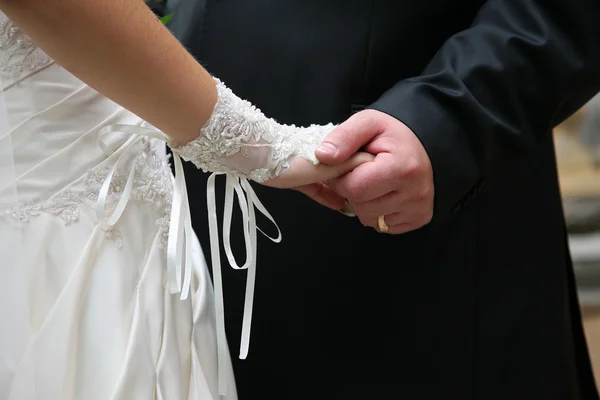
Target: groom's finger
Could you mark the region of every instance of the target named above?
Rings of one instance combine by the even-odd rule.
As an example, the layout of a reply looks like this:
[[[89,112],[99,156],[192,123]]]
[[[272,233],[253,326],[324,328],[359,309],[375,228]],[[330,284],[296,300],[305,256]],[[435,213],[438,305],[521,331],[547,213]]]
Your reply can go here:
[[[341,196],[323,183],[316,183],[312,184],[301,186],[294,189],[306,195],[318,203],[324,206],[337,211],[344,209],[345,203],[345,198]]]
[[[358,113],[352,116],[347,120],[338,126],[329,134],[315,151],[315,155],[321,163],[329,165],[337,165],[342,163],[350,158],[354,154],[367,144],[375,137],[384,131],[385,126],[378,117],[377,112],[372,110],[366,110]]]

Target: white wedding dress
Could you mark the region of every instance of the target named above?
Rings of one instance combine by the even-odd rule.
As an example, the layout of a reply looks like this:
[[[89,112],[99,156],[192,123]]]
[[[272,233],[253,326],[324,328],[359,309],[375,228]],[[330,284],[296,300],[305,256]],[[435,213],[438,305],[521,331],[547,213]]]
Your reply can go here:
[[[174,180],[169,167],[164,142],[143,136],[114,132],[101,138],[102,127],[118,124],[145,126],[144,121],[96,92],[53,62],[0,12],[0,78],[6,115],[0,110],[0,307],[0,399],[5,400],[181,400],[237,399],[229,357],[218,369],[217,340],[213,290],[201,248],[194,235],[191,242],[192,272],[190,295],[184,300],[171,293],[167,264],[167,243]],[[218,379],[227,383],[227,396],[219,396]],[[98,205],[98,198],[104,198],[104,207]]]

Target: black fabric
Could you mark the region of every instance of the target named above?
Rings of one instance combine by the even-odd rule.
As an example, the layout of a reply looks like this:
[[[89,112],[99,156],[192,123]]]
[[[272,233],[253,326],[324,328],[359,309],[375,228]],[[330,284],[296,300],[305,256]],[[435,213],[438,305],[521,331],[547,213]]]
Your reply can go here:
[[[183,25],[172,28],[203,65],[238,93],[281,122],[300,124],[341,122],[355,111],[371,106],[406,122],[422,141],[434,165],[436,196],[434,221],[422,229],[400,236],[381,235],[349,218],[319,206],[298,193],[255,186],[259,196],[280,225],[284,240],[279,246],[259,238],[258,272],[250,354],[245,362],[238,359],[245,273],[224,268],[227,331],[241,400],[300,399],[440,399],[448,396],[463,399],[589,400],[598,399],[582,330],[558,187],[551,128],[576,109],[599,89],[600,44],[598,1],[586,0],[458,0],[402,0],[206,0]],[[207,176],[187,165],[186,170],[194,227],[210,261],[205,186]],[[238,254],[243,254],[241,233],[233,241]]]

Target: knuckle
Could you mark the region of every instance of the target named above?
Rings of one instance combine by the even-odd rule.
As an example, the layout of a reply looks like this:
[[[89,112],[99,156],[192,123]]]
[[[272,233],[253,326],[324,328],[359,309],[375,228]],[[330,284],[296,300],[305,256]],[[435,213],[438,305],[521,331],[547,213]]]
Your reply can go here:
[[[325,185],[336,191],[340,189],[341,186],[339,178],[332,178],[334,179],[327,180],[325,183]]]
[[[369,109],[358,112],[351,117],[356,123],[365,129],[371,130],[373,131],[377,131],[382,129],[382,121],[379,112],[372,110]]]
[[[377,219],[377,218],[381,213],[375,207],[364,204],[366,203],[360,204],[361,203],[357,204],[353,204],[353,208],[355,212],[356,215],[362,216],[362,217],[371,221]]]
[[[348,140],[352,137],[352,133],[350,129],[344,125],[338,125],[330,135],[329,139],[333,138],[335,136],[339,138],[344,142]]]
[[[359,203],[363,202],[367,194],[367,186],[364,181],[358,180],[348,184],[347,189],[349,199],[354,202]]]
[[[327,182],[326,185],[328,187],[337,193],[347,198],[348,194],[346,189],[346,185],[341,181],[336,179]]]
[[[363,110],[359,112],[358,112],[352,116],[352,119],[357,120],[355,121],[359,122],[364,125],[370,125],[374,123],[375,119],[371,110]]]
[[[363,217],[367,215],[366,211],[365,206],[359,203],[352,203],[352,206],[355,214],[360,217]]]
[[[433,211],[430,207],[424,214],[421,220],[421,226],[424,226],[428,224],[432,221],[433,217]]]
[[[363,215],[356,214],[359,219],[362,225],[367,226],[373,226],[372,222],[367,218]]]
[[[412,225],[412,224],[407,223],[403,223],[403,224],[395,229],[394,229],[392,233],[398,235],[403,234],[410,231],[414,229]]]
[[[417,192],[417,200],[428,203],[427,204],[428,207],[430,199],[432,199],[433,195],[433,188],[429,185],[427,185]]]
[[[322,197],[324,192],[324,187],[321,185],[312,185],[306,190],[310,193],[309,196],[310,197],[317,199]]]
[[[402,169],[400,171],[400,178],[410,179],[415,178],[419,176],[422,168],[420,160],[416,157],[409,157],[404,160]]]

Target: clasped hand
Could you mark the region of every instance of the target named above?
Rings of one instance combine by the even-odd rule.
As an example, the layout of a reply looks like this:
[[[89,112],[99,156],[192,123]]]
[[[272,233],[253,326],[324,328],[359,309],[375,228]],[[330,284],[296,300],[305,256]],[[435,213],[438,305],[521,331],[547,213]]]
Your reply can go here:
[[[432,165],[423,145],[411,130],[400,121],[384,113],[374,110],[365,110],[354,115],[336,128],[329,134],[315,153],[321,164],[315,165],[299,157],[293,160],[289,171],[274,180],[265,183],[270,186],[284,188],[294,188],[304,193],[319,203],[335,210],[342,210],[349,205],[362,224],[379,230],[378,218],[382,216],[389,229],[387,233],[398,234],[417,229],[429,223],[433,217],[434,187]]]
[[[395,118],[375,110],[365,110],[354,115],[331,132],[316,152],[316,156],[322,164],[329,166],[341,166],[350,159],[360,150],[370,153],[374,158],[359,165],[346,174],[329,180],[325,184],[309,185],[299,189],[324,205],[340,206],[345,198],[362,224],[379,230],[378,219],[381,215],[389,228],[388,233],[399,234],[420,228],[430,222],[433,216],[434,194],[433,170],[430,160],[421,142],[407,126]],[[315,194],[321,197],[326,196],[330,204],[325,204],[321,198],[315,198]]]

